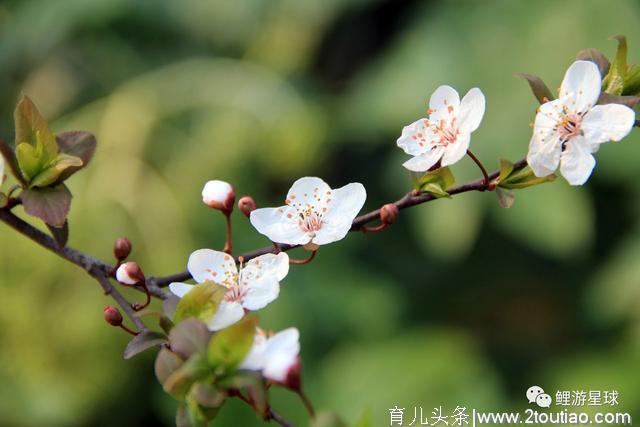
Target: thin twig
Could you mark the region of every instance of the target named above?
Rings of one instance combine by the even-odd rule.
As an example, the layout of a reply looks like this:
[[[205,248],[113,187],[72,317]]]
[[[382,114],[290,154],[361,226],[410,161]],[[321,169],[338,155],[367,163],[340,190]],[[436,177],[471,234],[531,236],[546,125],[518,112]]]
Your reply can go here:
[[[269,409],[269,414],[270,420],[272,420],[279,424],[280,426],[285,427],[295,427],[295,425],[290,422],[283,417],[278,413],[272,409]]]
[[[316,256],[317,250],[313,250],[315,251],[312,251],[309,257],[305,259],[290,259],[288,264],[301,265],[307,264],[313,261]]]
[[[419,193],[415,194],[413,191],[406,194],[405,196],[393,203],[400,210],[406,209],[414,206],[432,201],[438,198],[429,193]],[[169,276],[159,277],[149,277],[147,283],[151,283],[157,289],[168,286],[172,282],[178,282],[192,279],[188,271],[184,271]],[[273,245],[245,253],[235,258],[243,257],[245,262],[264,254],[290,250],[300,245],[293,245],[279,244],[276,249]],[[450,195],[454,195],[472,191],[485,191],[487,186],[485,184],[485,177],[475,180],[447,190]],[[363,226],[380,218],[380,209],[377,209],[360,216],[354,219],[350,231],[360,231]],[[522,159],[514,163],[514,171],[520,170],[527,166],[526,160]],[[490,182],[499,176],[499,170],[487,175]]]
[[[131,305],[123,295],[112,284],[102,271],[89,270],[88,273],[98,281],[102,287],[105,293],[111,296],[122,309],[140,331],[147,329],[142,320],[137,315]]]
[[[0,220],[21,234],[27,237],[36,243],[68,261],[82,268],[88,272],[102,273],[104,276],[108,276],[111,271],[113,271],[113,266],[93,257],[68,246],[61,248],[53,238],[13,214],[9,208],[2,208],[0,211]],[[153,283],[147,283],[150,293],[154,296],[161,299],[165,299],[166,295],[164,291],[159,288]],[[143,288],[134,288],[139,291],[144,292]]]
[[[227,253],[227,254],[231,254],[232,250],[232,233],[231,214],[229,213],[225,214],[226,226],[226,240],[225,245],[223,251]]]
[[[485,167],[484,166],[480,160],[469,150],[467,150],[467,154],[474,162],[479,168],[481,171],[483,175],[484,180],[484,184],[487,188],[488,187],[490,182],[488,174]]]

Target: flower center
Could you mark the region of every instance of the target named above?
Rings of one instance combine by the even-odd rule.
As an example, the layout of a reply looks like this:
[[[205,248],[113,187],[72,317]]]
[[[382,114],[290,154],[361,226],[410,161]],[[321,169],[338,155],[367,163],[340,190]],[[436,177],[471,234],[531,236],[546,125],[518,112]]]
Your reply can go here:
[[[436,144],[445,147],[456,142],[459,131],[456,123],[457,119],[453,118],[449,123],[445,122],[445,120],[441,120],[436,124],[433,125],[434,131],[439,138],[440,139],[433,142]]]
[[[574,113],[570,113],[562,116],[557,125],[557,130],[559,134],[562,141],[565,142],[569,141],[572,138],[581,134],[581,130],[582,116],[578,114]]]
[[[300,227],[304,232],[313,234],[321,229],[323,224],[322,216],[314,210],[309,208],[304,211],[300,213],[300,219],[298,223]]]
[[[224,298],[227,302],[241,302],[246,296],[248,291],[248,287],[242,283],[238,283],[231,286],[227,292],[225,293]]]

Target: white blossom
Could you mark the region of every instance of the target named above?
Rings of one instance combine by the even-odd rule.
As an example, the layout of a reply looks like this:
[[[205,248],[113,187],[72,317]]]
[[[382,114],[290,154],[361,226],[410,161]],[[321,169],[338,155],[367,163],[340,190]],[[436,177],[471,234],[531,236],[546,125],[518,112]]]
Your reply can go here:
[[[472,89],[460,100],[458,92],[450,86],[444,85],[437,88],[430,98],[427,118],[423,118],[403,128],[402,134],[397,141],[397,145],[410,155],[415,156],[402,165],[409,170],[416,172],[426,172],[439,162],[443,166],[449,166],[460,160],[467,152],[470,142],[471,133],[479,127],[485,111],[485,98],[481,90],[477,88]]]
[[[192,253],[188,262],[188,270],[197,283],[212,281],[229,288],[222,300],[215,315],[207,322],[210,330],[219,330],[238,322],[244,315],[246,310],[260,310],[278,297],[280,289],[279,282],[287,276],[289,268],[289,256],[283,252],[276,255],[272,254],[266,254],[252,259],[238,269],[233,257],[225,253],[209,249],[200,249]],[[178,283],[174,282],[169,285],[171,292],[181,298],[198,284]]]
[[[240,365],[240,369],[261,371],[264,377],[275,382],[285,383],[288,375],[292,368],[294,368],[298,362],[298,356],[300,351],[299,334],[298,329],[292,327],[284,330],[268,338],[264,332],[258,327],[252,347],[245,359]]]
[[[530,143],[527,161],[536,176],[543,177],[552,174],[559,166],[561,173],[571,185],[582,185],[587,181],[595,165],[595,157],[591,154],[598,150],[600,144],[611,140],[618,141],[627,135],[633,127],[635,114],[631,108],[618,104],[596,105],[601,92],[602,80],[598,67],[592,61],[574,61],[567,71],[560,89],[559,98],[541,105],[535,119],[533,135]]]
[[[295,245],[321,245],[331,243],[343,239],[348,232],[354,219],[363,206],[366,198],[366,191],[363,185],[359,183],[351,183],[337,189],[331,189],[322,179],[314,177],[304,177],[297,180],[292,186],[288,193],[284,206],[277,208],[263,208],[252,211],[250,215],[250,221],[257,230],[274,242]]]

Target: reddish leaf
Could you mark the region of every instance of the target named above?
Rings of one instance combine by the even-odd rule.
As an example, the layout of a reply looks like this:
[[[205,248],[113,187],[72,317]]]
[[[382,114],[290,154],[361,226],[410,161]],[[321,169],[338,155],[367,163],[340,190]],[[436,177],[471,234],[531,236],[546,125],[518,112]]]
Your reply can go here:
[[[540,104],[545,103],[554,99],[553,95],[549,89],[540,77],[534,75],[522,73],[518,73],[516,76],[526,79],[534,95]]]
[[[167,337],[163,334],[151,331],[146,331],[140,333],[131,340],[126,347],[124,353],[124,359],[129,359],[138,354],[148,349],[162,344],[167,342]]]
[[[41,219],[47,224],[54,227],[63,227],[66,221],[70,206],[72,196],[68,189],[63,185],[51,188],[36,188],[23,191],[20,196],[26,213]]]
[[[96,138],[90,133],[82,131],[63,132],[56,136],[56,141],[61,152],[70,155],[81,158],[83,164],[80,166],[74,166],[66,169],[62,174],[58,180],[58,182],[62,182],[71,176],[71,175],[87,166],[91,160],[95,152],[97,144]]]
[[[68,242],[69,232],[68,221],[66,221],[62,227],[54,227],[48,224],[47,223],[47,228],[48,228],[59,247],[60,248],[64,248]]]

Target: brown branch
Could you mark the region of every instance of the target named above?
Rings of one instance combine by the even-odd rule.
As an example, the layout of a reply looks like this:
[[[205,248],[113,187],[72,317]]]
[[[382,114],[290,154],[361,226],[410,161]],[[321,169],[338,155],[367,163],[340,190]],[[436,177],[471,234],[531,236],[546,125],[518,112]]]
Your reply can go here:
[[[137,315],[135,311],[127,300],[113,285],[102,271],[98,270],[89,270],[88,273],[95,278],[104,290],[105,294],[109,295],[114,299],[140,331],[147,329],[143,322]]]
[[[406,194],[405,196],[393,203],[400,210],[401,210],[438,199],[430,193],[416,193],[413,191]],[[178,282],[192,279],[188,271],[185,271],[168,276],[160,277],[149,277],[146,282],[152,285],[156,290],[167,286],[172,282]],[[484,191],[488,188],[485,182],[485,177],[483,177],[447,190],[450,195],[454,195],[472,191]],[[280,244],[276,247],[273,245],[245,253],[235,258],[237,259],[241,257],[247,261],[264,254],[290,250],[300,245],[292,245]],[[354,219],[350,231],[360,231],[366,224],[380,219],[380,208],[362,215]],[[514,163],[514,172],[527,166],[526,160],[522,159]],[[494,180],[499,176],[499,171],[494,171],[486,177],[491,181]]]
[[[110,289],[115,289],[109,282],[107,278],[114,267],[111,265],[84,253],[70,247],[60,248],[56,241],[51,237],[40,230],[21,219],[11,212],[10,208],[2,208],[0,211],[0,220],[8,225],[19,233],[27,237],[36,243],[68,261],[82,268],[90,275],[100,281],[104,278],[109,285],[105,292]],[[160,289],[153,284],[148,284],[149,292],[154,296],[161,299],[165,299],[166,295],[164,291]],[[109,292],[114,298],[119,303],[114,295],[121,295],[117,292]],[[143,288],[134,288],[139,291],[144,292]],[[106,286],[101,282],[103,290]]]

